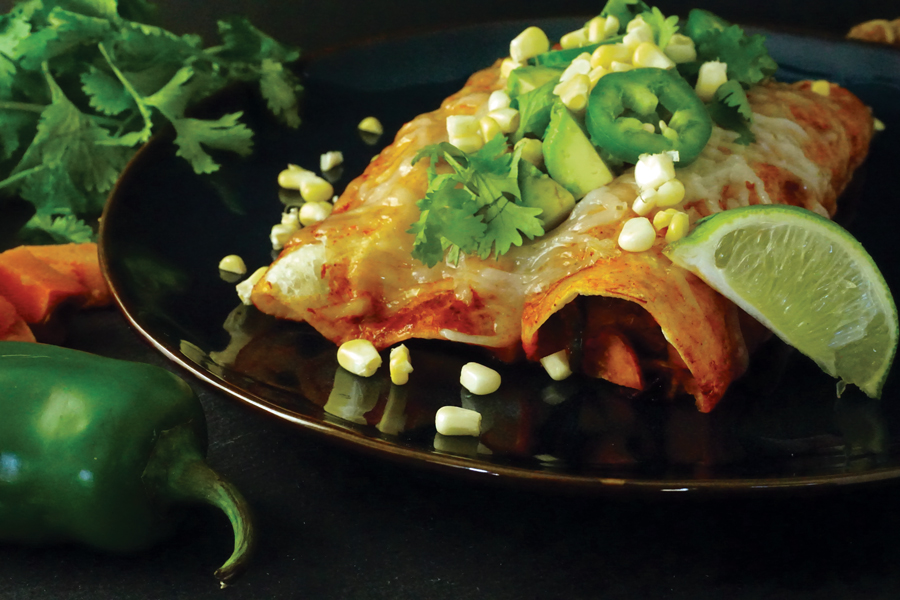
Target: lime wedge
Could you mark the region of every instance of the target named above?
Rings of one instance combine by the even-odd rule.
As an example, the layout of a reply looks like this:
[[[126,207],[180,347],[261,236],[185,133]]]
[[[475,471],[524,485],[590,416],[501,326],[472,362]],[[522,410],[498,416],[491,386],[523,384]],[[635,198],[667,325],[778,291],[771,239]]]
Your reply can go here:
[[[835,223],[805,209],[780,205],[761,205],[728,210],[700,220],[690,234],[665,248],[665,253],[674,263],[695,273],[713,288],[756,318],[783,340],[814,360],[826,373],[856,385],[871,397],[879,397],[894,357],[898,339],[898,319],[896,306],[886,282],[871,257],[851,234]]]

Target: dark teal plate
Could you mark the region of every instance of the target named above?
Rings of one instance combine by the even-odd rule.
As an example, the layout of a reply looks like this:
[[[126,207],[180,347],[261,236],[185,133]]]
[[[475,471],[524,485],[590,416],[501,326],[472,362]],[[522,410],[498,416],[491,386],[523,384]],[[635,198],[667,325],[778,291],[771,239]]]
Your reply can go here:
[[[223,255],[241,254],[251,270],[270,263],[269,228],[281,219],[277,174],[289,162],[316,168],[321,152],[338,149],[345,153],[344,175],[335,186],[341,191],[408,119],[435,108],[473,72],[507,53],[507,43],[527,24],[519,22],[486,25],[355,47],[315,59],[306,68],[307,101],[300,130],[286,130],[271,120],[252,92],[236,91],[223,96],[209,109],[215,114],[241,109],[256,132],[256,152],[248,159],[218,156],[224,167],[212,176],[195,176],[163,134],[144,147],[121,178],[102,220],[101,245],[102,262],[120,307],[137,329],[168,357],[231,396],[313,432],[379,456],[423,466],[514,483],[595,492],[703,492],[746,493],[777,490],[822,489],[894,479],[900,476],[900,409],[896,377],[889,377],[882,402],[869,400],[853,388],[837,399],[834,381],[801,356],[776,341],[755,356],[753,370],[740,380],[711,415],[698,414],[690,399],[663,401],[657,388],[639,394],[579,376],[556,384],[532,366],[500,367],[505,383],[495,395],[477,398],[461,391],[457,378],[461,363],[479,356],[472,350],[434,342],[410,343],[415,370],[408,386],[393,387],[383,374],[364,380],[336,367],[335,347],[306,325],[274,320],[240,304],[232,283],[221,280],[217,266]],[[826,78],[847,85],[873,107],[888,129],[876,140],[871,155],[840,215],[876,258],[893,289],[900,289],[900,264],[895,259],[896,225],[900,220],[896,181],[900,134],[900,52],[862,44],[770,33],[770,46],[785,79]],[[479,438],[446,438],[434,433],[434,411],[450,403],[482,411],[486,432]],[[361,139],[355,125],[367,115],[378,115],[388,133],[373,146]],[[581,25],[572,19],[538,22],[553,37]]]

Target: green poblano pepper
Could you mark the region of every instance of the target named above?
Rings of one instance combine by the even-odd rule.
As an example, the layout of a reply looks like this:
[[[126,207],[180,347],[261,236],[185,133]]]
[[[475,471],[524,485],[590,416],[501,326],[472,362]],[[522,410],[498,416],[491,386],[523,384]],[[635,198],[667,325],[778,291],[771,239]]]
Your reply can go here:
[[[215,574],[224,586],[244,571],[253,545],[252,519],[247,503],[235,488],[215,473],[205,462],[206,426],[200,402],[186,382],[164,369],[146,364],[116,360],[50,345],[0,341],[0,540],[34,545],[76,542],[110,552],[130,552],[148,548],[173,530],[176,503],[197,502],[214,505],[224,511],[234,527],[235,543],[233,554]]]

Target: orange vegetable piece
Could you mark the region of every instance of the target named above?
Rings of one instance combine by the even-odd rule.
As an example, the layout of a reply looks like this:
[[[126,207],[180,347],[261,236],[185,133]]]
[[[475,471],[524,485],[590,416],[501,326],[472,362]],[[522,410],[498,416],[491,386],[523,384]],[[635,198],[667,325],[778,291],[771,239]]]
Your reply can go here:
[[[0,296],[0,340],[11,341],[21,341],[36,342],[35,337],[28,326],[16,311],[15,307],[7,300],[2,296]]]
[[[111,292],[103,276],[100,266],[97,245],[93,243],[72,244],[35,246],[27,246],[30,253],[61,273],[81,283],[89,291],[83,306],[90,307],[106,306],[112,302]]]
[[[26,323],[32,324],[45,322],[59,304],[70,298],[88,298],[88,291],[79,281],[61,273],[30,253],[26,247],[17,247],[0,254],[0,294],[6,297]]]
[[[622,386],[640,390],[644,389],[644,379],[637,355],[631,343],[620,333],[611,328],[605,328],[597,333],[596,337],[585,342],[585,371],[592,375]]]

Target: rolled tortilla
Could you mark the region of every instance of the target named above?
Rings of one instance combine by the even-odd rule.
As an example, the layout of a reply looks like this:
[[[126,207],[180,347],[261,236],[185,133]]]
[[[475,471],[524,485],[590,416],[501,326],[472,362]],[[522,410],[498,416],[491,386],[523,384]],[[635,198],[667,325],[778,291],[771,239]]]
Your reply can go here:
[[[582,360],[584,370],[622,385],[643,388],[652,380],[665,379],[670,393],[692,393],[701,411],[710,411],[747,367],[749,349],[760,336],[757,326],[743,317],[736,307],[689,273],[673,265],[661,252],[666,242],[660,233],[652,249],[642,253],[625,252],[615,242],[637,194],[632,168],[580,201],[564,223],[540,238],[515,247],[498,259],[463,256],[457,264],[428,268],[411,257],[414,239],[407,231],[418,218],[417,201],[426,195],[426,161],[410,164],[421,147],[447,140],[446,117],[460,114],[485,115],[489,93],[506,85],[497,65],[474,74],[462,90],[445,100],[438,110],[418,116],[402,128],[395,139],[344,192],[328,220],[297,232],[252,292],[252,302],[262,311],[281,318],[306,321],[334,343],[365,337],[381,349],[410,338],[447,339],[490,348],[508,359],[523,353],[532,361],[563,347]],[[683,207],[693,220],[732,207],[763,203],[790,203],[831,217],[838,197],[867,153],[873,127],[871,112],[850,92],[832,84],[829,96],[813,93],[809,81],[795,84],[766,83],[747,92],[754,112],[755,144],[735,144],[736,134],[716,127],[706,148],[692,164],[676,173],[687,189]]]

